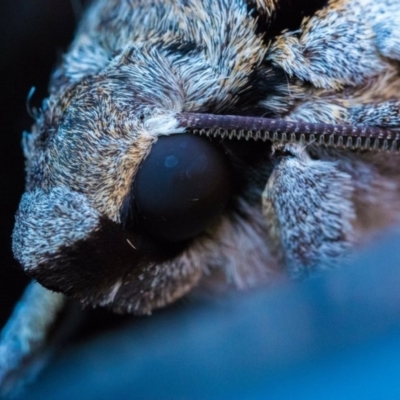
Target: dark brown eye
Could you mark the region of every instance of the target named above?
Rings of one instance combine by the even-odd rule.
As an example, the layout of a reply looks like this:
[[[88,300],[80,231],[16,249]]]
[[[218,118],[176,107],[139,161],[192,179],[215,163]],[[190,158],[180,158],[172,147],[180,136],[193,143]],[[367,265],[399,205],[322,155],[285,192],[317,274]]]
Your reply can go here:
[[[159,138],[142,164],[135,179],[134,190],[134,210],[139,227],[155,238],[170,241],[180,241],[191,238],[202,232],[213,223],[224,210],[230,197],[232,185],[231,180],[231,170],[225,155],[207,139],[189,134],[178,134]]]

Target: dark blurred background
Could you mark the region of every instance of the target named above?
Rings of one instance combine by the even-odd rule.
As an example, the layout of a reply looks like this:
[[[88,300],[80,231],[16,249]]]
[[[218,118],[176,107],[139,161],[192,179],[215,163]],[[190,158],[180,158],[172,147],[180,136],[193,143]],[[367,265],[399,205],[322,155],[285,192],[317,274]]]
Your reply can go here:
[[[79,11],[79,2],[74,3],[68,0],[1,0],[0,5],[0,109],[1,155],[0,182],[1,186],[0,265],[0,325],[3,325],[11,310],[12,306],[19,297],[28,280],[13,259],[11,248],[11,236],[15,212],[24,189],[24,162],[20,143],[22,132],[29,129],[33,121],[27,111],[26,103],[30,87],[35,86],[36,90],[30,102],[32,107],[38,107],[46,96],[48,79],[57,60],[72,39],[76,20],[75,11]]]

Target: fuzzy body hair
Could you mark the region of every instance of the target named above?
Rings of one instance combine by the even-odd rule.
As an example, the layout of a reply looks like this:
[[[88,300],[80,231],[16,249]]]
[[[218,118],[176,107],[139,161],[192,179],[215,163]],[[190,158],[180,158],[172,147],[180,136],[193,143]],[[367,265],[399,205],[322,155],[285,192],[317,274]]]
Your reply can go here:
[[[182,133],[175,115],[183,111],[206,113],[281,117],[290,120],[347,124],[361,124],[400,128],[399,110],[400,104],[400,31],[396,29],[400,14],[400,2],[393,0],[344,0],[316,1],[314,10],[304,17],[296,28],[285,25],[285,8],[279,0],[159,0],[96,0],[87,11],[73,43],[52,76],[49,96],[30,133],[24,136],[27,177],[26,193],[22,199],[13,236],[14,254],[26,271],[46,287],[78,299],[85,304],[107,306],[118,312],[147,313],[180,297],[195,287],[223,288],[232,286],[244,288],[268,284],[288,273],[295,277],[303,277],[337,264],[378,230],[400,221],[399,156],[372,152],[326,149],[313,145],[270,143],[261,148],[259,157],[241,157],[247,145],[232,150],[229,144],[224,144],[243,183],[232,204],[219,221],[174,255],[158,257],[141,249],[139,239],[124,229],[122,210],[131,197],[132,183],[140,165],[159,136]],[[270,37],[268,27],[280,25],[280,33]]]

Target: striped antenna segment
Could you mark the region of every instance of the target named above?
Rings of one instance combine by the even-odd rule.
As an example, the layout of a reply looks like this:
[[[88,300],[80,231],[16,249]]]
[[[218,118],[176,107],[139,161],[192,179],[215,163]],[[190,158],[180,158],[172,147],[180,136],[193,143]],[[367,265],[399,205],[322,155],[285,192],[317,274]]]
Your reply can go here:
[[[194,113],[183,113],[176,115],[181,125],[196,134],[222,138],[284,142],[316,143],[324,146],[352,149],[363,149],[398,152],[400,151],[400,132],[372,126],[354,125],[337,125],[321,123],[314,123],[257,117],[234,116]]]

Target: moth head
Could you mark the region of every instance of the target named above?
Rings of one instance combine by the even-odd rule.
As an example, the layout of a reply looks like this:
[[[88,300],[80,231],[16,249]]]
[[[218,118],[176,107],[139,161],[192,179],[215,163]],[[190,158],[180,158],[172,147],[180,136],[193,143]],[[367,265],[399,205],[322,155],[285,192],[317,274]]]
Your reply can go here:
[[[261,22],[269,9],[259,5],[275,2],[249,2],[253,12],[243,3],[190,2],[191,7],[177,7],[169,14],[150,2],[134,8],[129,4],[103,1],[94,6],[70,50],[55,73],[50,88],[50,96],[31,134],[26,135],[24,146],[27,159],[27,191],[23,197],[17,216],[13,239],[14,253],[26,271],[45,286],[93,305],[107,305],[120,312],[145,313],[179,298],[206,276],[221,273],[224,281],[242,288],[268,282],[284,268],[274,248],[297,245],[298,259],[305,264],[308,260],[306,252],[315,243],[314,236],[304,245],[287,235],[286,242],[280,240],[280,230],[285,221],[278,220],[284,209],[287,221],[297,225],[291,214],[304,195],[281,184],[286,198],[270,182],[281,172],[281,183],[288,183],[286,169],[294,174],[290,183],[296,186],[296,171],[313,170],[322,181],[318,161],[302,153],[298,158],[293,151],[293,168],[274,168],[273,157],[271,140],[254,143],[244,141],[196,138],[190,136],[178,115],[185,112],[286,117],[296,102],[305,101],[309,84],[296,84],[296,77],[288,80],[287,71],[271,60],[267,37],[258,32],[270,26]],[[323,173],[337,184],[314,182],[315,173],[306,178],[313,186],[344,190],[351,210],[351,172],[336,174],[332,163],[324,165]],[[340,231],[333,240],[348,242],[346,234],[342,234],[343,218],[328,207],[332,223]],[[335,115],[328,106],[329,118],[324,118],[324,110],[310,121],[335,121]],[[269,189],[266,199],[271,218],[263,216],[263,191]],[[319,246],[333,257],[343,251],[339,245],[333,256],[330,247]],[[184,183],[180,189],[170,184],[175,178]],[[325,189],[318,192],[322,200],[328,198]],[[309,220],[303,217],[304,230],[310,228]],[[318,202],[311,198],[308,204],[317,208]],[[135,19],[135,24],[125,20],[125,16]],[[132,26],[140,26],[140,32],[134,32]],[[170,20],[159,19],[164,13]],[[191,146],[192,150],[185,152],[185,146]],[[318,229],[310,229],[318,237]],[[200,14],[197,7],[206,7]],[[315,1],[319,7],[326,2]],[[341,197],[337,193],[329,199]],[[290,134],[299,134],[295,128]]]
[[[14,254],[28,274],[48,288],[78,299],[87,304],[111,306],[115,311],[145,313],[176,299],[191,289],[208,270],[237,262],[240,245],[246,244],[242,255],[251,265],[265,259],[268,250],[254,251],[262,244],[247,234],[253,230],[243,224],[251,210],[244,212],[243,221],[237,224],[238,216],[234,210],[245,208],[235,196],[238,189],[234,175],[240,172],[239,161],[232,158],[232,150],[184,131],[170,102],[180,103],[171,92],[163,103],[157,90],[146,97],[146,87],[138,85],[134,79],[112,79],[108,73],[107,78],[97,77],[81,81],[62,96],[48,99],[32,133],[24,136],[28,167],[28,190],[23,196],[17,216],[13,238]],[[259,193],[256,214],[262,220]],[[234,251],[226,246],[236,246]]]
[[[28,156],[28,189],[22,200],[17,216],[13,239],[14,253],[27,272],[46,287],[94,305],[107,305],[120,312],[147,313],[176,299],[191,289],[208,273],[219,271],[238,286],[243,287],[267,281],[281,272],[283,265],[268,242],[271,232],[276,232],[280,224],[266,220],[262,207],[262,194],[273,169],[271,140],[254,142],[201,138],[187,132],[188,125],[201,127],[235,129],[270,131],[264,124],[267,118],[215,117],[199,114],[196,122],[181,116],[179,91],[170,91],[167,97],[162,95],[162,81],[158,91],[151,91],[138,80],[133,79],[130,70],[128,75],[109,73],[83,80],[60,98],[50,99],[32,134],[25,136],[25,149]],[[312,128],[322,137],[329,129],[336,132],[338,128],[322,124],[288,124],[282,128],[290,135]],[[301,155],[299,168],[309,162]],[[286,124],[285,120],[272,120],[273,124]],[[342,131],[354,129],[342,125]]]
[[[26,136],[24,145],[27,161],[27,189],[18,212],[14,234],[14,253],[26,271],[43,285],[94,305],[110,305],[114,310],[143,313],[172,301],[193,287],[206,272],[219,269],[235,271],[257,264],[256,274],[234,273],[233,281],[239,286],[247,286],[246,281],[260,281],[266,279],[273,267],[265,273],[261,267],[271,257],[262,237],[264,226],[261,205],[261,195],[266,179],[252,178],[248,170],[242,174],[243,152],[254,170],[269,154],[258,150],[249,157],[251,153],[202,138],[183,139],[186,131],[175,116],[183,110],[225,112],[239,108],[245,112],[257,108],[261,98],[285,99],[288,91],[284,73],[261,63],[265,52],[261,37],[254,35],[254,20],[249,20],[246,6],[240,6],[231,31],[221,28],[229,45],[222,54],[218,46],[210,48],[203,34],[197,35],[182,48],[183,38],[163,31],[153,40],[109,48],[108,36],[98,43],[99,52],[92,53],[93,47],[78,38],[53,78],[48,99],[32,133]],[[161,200],[176,194],[176,187],[170,190],[153,188],[146,196],[146,172],[157,149],[177,139],[176,150],[186,145],[203,148],[193,160],[189,155],[194,151],[166,155],[161,161],[164,169],[172,171],[177,158],[186,156],[187,167],[181,170],[184,177],[184,206],[172,197],[168,200],[179,212],[163,209],[166,204],[161,202],[149,209],[145,209],[156,195]],[[208,190],[215,174],[214,192],[207,193],[211,200],[203,202],[197,191],[201,186]],[[251,186],[256,188],[246,191],[246,198],[236,196],[240,187]],[[209,19],[207,15],[204,27],[194,18],[193,26],[206,30]],[[179,213],[185,208],[195,220]],[[280,109],[280,101],[272,101],[272,108]],[[151,170],[155,182],[161,173]],[[161,220],[168,211],[168,225]],[[85,219],[89,212],[90,223],[77,222]],[[220,11],[217,5],[210,1],[209,6]],[[249,52],[249,46],[263,51]],[[267,175],[268,171],[261,169],[259,175]],[[137,9],[144,14],[147,7]],[[195,181],[192,190],[186,190]],[[264,105],[259,112],[266,112]]]

